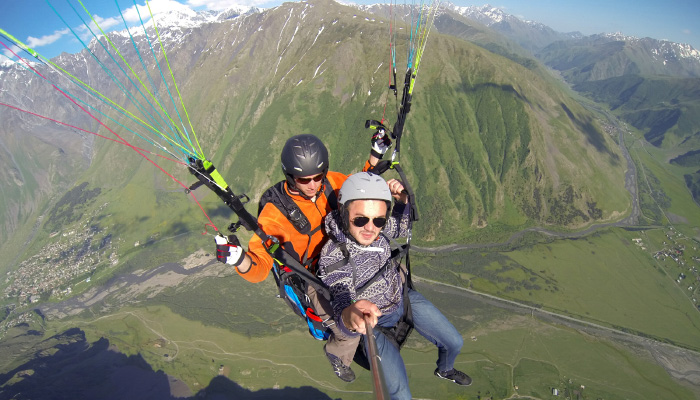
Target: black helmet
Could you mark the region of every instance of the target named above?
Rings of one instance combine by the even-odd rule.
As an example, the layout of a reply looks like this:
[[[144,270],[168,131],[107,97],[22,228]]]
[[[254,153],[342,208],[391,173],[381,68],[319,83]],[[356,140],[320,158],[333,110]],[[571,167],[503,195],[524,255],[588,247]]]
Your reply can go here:
[[[327,149],[320,139],[313,135],[309,134],[301,134],[289,138],[282,149],[281,157],[282,169],[288,183],[291,187],[295,186],[294,181],[294,177],[302,177],[320,174],[321,173],[325,174],[328,170],[329,159]]]

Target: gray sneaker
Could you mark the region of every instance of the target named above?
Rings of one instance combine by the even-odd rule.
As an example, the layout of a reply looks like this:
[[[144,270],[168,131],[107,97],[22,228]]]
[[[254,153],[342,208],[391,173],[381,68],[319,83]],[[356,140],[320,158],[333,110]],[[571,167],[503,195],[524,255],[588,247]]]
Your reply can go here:
[[[324,351],[333,368],[335,375],[345,382],[353,382],[356,378],[355,374],[349,366],[345,366],[339,358],[327,352],[324,344]]]
[[[450,380],[458,384],[458,385],[467,386],[471,385],[472,379],[466,374],[460,371],[453,368],[452,370],[448,371],[440,371],[437,368],[434,372],[435,375],[440,378]]]

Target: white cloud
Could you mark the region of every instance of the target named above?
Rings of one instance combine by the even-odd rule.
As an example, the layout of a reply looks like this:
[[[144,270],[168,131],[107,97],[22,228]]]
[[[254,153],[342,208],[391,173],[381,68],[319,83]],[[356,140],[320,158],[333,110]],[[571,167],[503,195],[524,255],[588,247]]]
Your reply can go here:
[[[27,46],[31,48],[35,48],[52,44],[58,40],[62,37],[70,32],[70,30],[66,28],[66,29],[54,31],[54,34],[47,35],[37,38],[30,36],[28,37],[26,42]]]
[[[123,11],[124,19],[129,23],[135,23],[140,24],[141,20],[139,18],[139,14],[144,23],[151,19],[151,13],[154,15],[161,13],[172,11],[191,12],[191,8],[186,5],[174,0],[153,0],[148,2],[148,6],[144,1],[144,5],[138,5],[138,13],[135,5]]]
[[[95,21],[91,22],[91,28],[95,31],[99,32],[99,29],[97,29],[97,24],[103,31],[107,32],[111,28],[122,24],[121,17],[115,17],[103,18],[97,15],[92,15]]]
[[[20,52],[21,48],[11,43],[8,47],[12,50],[13,51],[11,51],[4,47],[2,49],[2,54],[6,57],[14,61],[15,57],[15,56],[12,52],[16,53],[15,54]]]
[[[25,66],[25,62],[30,63],[30,64],[34,63],[34,57],[15,44],[7,44],[8,48],[2,47],[2,51],[0,51],[0,65],[7,67],[12,65],[16,63]],[[21,61],[20,58],[24,59],[26,61]]]
[[[687,35],[691,35],[692,33],[690,29],[684,29],[683,28],[682,33]]]
[[[113,16],[104,18],[96,14],[92,15],[94,22],[89,17],[86,21],[93,33],[91,33],[85,25],[80,25],[73,28],[74,32],[85,42],[92,40],[93,34],[101,37],[100,27],[105,33],[115,29],[124,29],[124,20],[130,27],[141,26],[141,19],[145,25],[151,20],[151,15],[156,15],[173,11],[177,11],[187,14],[193,14],[195,8],[202,8],[215,11],[222,11],[236,6],[262,4],[270,0],[169,0],[149,0],[147,5],[145,0],[141,3],[122,10],[122,15],[117,14]],[[66,28],[38,38],[30,36],[26,42],[29,47],[34,48],[51,45],[67,35],[72,36],[70,29]]]
[[[79,26],[73,29],[75,30],[83,41],[88,41],[92,39],[93,35],[100,36],[103,34],[100,30],[106,33],[110,31],[110,28],[122,26],[122,22],[120,17],[115,17],[103,18],[96,14],[92,16],[94,20],[90,20],[89,29],[84,25]]]
[[[243,6],[258,6],[269,2],[269,0],[243,0],[239,1],[229,0],[187,0],[187,4],[194,8],[203,7],[208,10],[219,11],[223,11],[231,8]]]

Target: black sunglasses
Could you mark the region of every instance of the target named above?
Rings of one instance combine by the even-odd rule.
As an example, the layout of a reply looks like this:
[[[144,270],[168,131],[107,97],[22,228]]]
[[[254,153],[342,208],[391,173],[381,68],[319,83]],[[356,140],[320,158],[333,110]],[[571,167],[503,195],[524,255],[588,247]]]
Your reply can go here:
[[[320,182],[323,178],[323,174],[319,174],[310,178],[300,178],[296,177],[294,178],[297,183],[302,184],[309,184],[312,180],[315,182]]]
[[[363,217],[357,217],[352,220],[352,224],[357,227],[364,227],[371,220],[369,219],[371,218],[362,216]],[[386,224],[387,220],[387,218],[383,217],[377,217],[372,219],[371,219],[374,226],[378,228],[382,228]]]

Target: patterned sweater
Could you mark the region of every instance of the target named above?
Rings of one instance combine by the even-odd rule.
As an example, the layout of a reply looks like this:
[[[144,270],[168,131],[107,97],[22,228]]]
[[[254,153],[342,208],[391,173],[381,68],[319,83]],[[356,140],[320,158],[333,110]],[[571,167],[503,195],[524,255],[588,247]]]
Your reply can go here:
[[[401,273],[395,260],[390,260],[391,255],[390,238],[405,237],[409,232],[409,207],[397,201],[393,208],[392,213],[380,235],[371,245],[365,246],[358,244],[353,238],[346,236],[342,229],[341,214],[337,210],[329,213],[325,219],[325,225],[329,239],[322,248],[319,261],[319,277],[330,289],[333,298],[332,302],[335,318],[339,326],[343,326],[341,315],[343,310],[357,300],[366,299],[377,305],[383,314],[390,313],[397,309],[402,299],[402,290]],[[355,263],[335,264],[345,259],[340,243],[345,243],[350,257]]]

